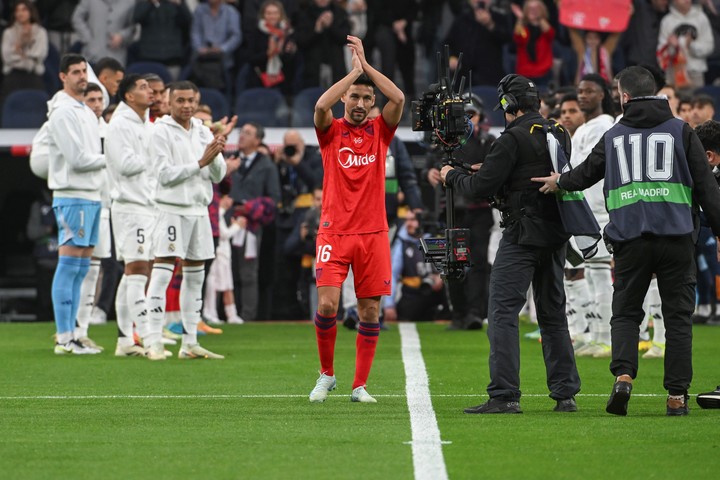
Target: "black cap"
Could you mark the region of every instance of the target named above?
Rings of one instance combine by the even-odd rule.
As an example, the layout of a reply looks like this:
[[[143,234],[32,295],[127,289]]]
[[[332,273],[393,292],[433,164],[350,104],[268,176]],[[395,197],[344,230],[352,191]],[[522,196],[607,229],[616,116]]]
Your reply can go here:
[[[498,95],[499,103],[492,109],[495,111],[503,108],[502,101],[504,95],[510,94],[517,98],[524,96],[531,96],[539,99],[539,92],[534,82],[523,76],[515,74],[508,74],[500,82],[498,86]]]

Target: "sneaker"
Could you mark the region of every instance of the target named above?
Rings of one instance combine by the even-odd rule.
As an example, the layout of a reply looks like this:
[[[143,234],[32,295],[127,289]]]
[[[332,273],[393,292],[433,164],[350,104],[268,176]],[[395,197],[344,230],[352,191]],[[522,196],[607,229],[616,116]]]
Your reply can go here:
[[[239,316],[236,316],[229,318],[227,321],[228,324],[234,324],[238,325],[243,324],[245,323],[244,319],[243,319]]]
[[[553,410],[557,412],[577,412],[577,405],[573,396],[569,398],[560,400],[557,400],[557,403]]]
[[[172,352],[170,350],[163,348],[163,353],[166,358],[169,358],[173,356]]]
[[[666,406],[666,416],[685,416],[689,414],[689,410],[688,403],[689,396],[687,394],[683,394],[681,399],[673,398],[678,396],[668,395]]]
[[[179,336],[181,336],[183,332],[183,327],[181,322],[174,322],[164,327],[170,332]]]
[[[640,340],[638,345],[638,349],[640,352],[644,352],[648,351],[652,346],[654,344],[650,341],[646,341]]]
[[[115,355],[117,357],[145,356],[145,352],[143,348],[138,345],[132,344],[134,345],[124,346],[119,344],[116,346]]]
[[[352,330],[356,330],[359,322],[359,316],[356,307],[352,307],[347,310],[343,322],[343,324],[347,329]]]
[[[364,386],[360,386],[352,390],[351,399],[352,402],[371,403],[377,403],[377,400],[369,394],[366,390]]]
[[[54,353],[57,355],[65,355],[67,354],[78,355],[98,354],[102,352],[97,349],[90,347],[85,346],[76,340],[71,340],[70,342],[63,344],[56,343],[54,349]]]
[[[616,415],[627,416],[627,407],[630,397],[632,389],[632,378],[628,375],[621,375],[615,383],[606,407],[606,412]]]
[[[642,358],[647,359],[653,359],[664,358],[665,354],[665,345],[663,344],[653,343],[649,350],[644,354],[643,354]]]
[[[210,351],[202,347],[198,343],[193,345],[183,345],[178,353],[178,359],[224,359],[224,356]]]
[[[596,346],[597,347],[595,352],[592,356],[595,358],[612,358],[612,349],[610,345],[601,343],[597,343]]]
[[[711,408],[720,408],[720,385],[714,391],[710,392],[702,393],[697,396],[697,402],[700,407],[704,409]]]
[[[537,328],[537,329],[531,332],[524,334],[523,338],[533,340],[537,340],[541,338],[541,332],[540,328]]]
[[[488,401],[483,404],[477,406],[464,409],[464,413],[471,414],[517,414],[522,413],[520,406],[519,401],[503,399],[498,397],[495,398],[491,397]]]
[[[167,339],[176,340],[180,340],[182,339],[182,335],[174,332],[170,330],[166,327],[163,327],[162,333],[162,337]]]
[[[201,332],[206,334],[217,335],[224,333],[221,329],[212,327],[207,324],[203,321],[201,320],[198,325],[197,328],[199,333]]]
[[[202,320],[209,325],[222,325],[224,322],[221,321],[218,317],[210,315],[203,313],[202,316]]]
[[[176,340],[169,338],[165,338],[164,335],[161,339],[162,344],[165,345],[177,345],[177,340]]]
[[[107,313],[97,307],[93,307],[93,308],[89,322],[90,325],[101,325],[107,323]]]
[[[328,395],[328,393],[336,388],[336,381],[335,376],[329,376],[323,373],[322,373],[316,382],[315,386],[309,395],[309,402],[320,403],[325,401]]]
[[[479,316],[473,313],[468,313],[464,320],[465,329],[470,330],[481,330],[483,327],[483,319]]]
[[[161,342],[158,342],[151,345],[145,349],[145,356],[150,360],[155,361],[166,360],[165,350]]]
[[[100,351],[104,351],[103,347],[95,343],[93,340],[86,336],[87,337],[82,337],[76,340],[79,342],[83,345],[90,348],[96,349]]]

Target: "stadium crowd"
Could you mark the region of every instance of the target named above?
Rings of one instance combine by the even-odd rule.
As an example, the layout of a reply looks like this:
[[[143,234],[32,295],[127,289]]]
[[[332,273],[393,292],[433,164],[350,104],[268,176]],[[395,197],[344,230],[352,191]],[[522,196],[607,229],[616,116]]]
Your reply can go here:
[[[299,102],[310,89],[322,91],[345,75],[350,61],[345,38],[350,34],[363,38],[368,57],[402,89],[407,99],[401,125],[410,124],[410,102],[436,78],[435,51],[449,44],[451,69],[473,81],[466,111],[473,124],[473,133],[457,156],[468,164],[480,164],[494,140],[488,129],[504,125],[489,109],[494,106],[496,85],[506,73],[519,73],[534,81],[542,91],[542,116],[558,120],[573,136],[573,162],[580,162],[622,111],[612,73],[634,64],[650,69],[675,114],[694,127],[718,133],[712,121],[720,89],[720,1],[634,0],[628,28],[620,33],[581,31],[561,25],[555,1],[405,0],[382,2],[375,0],[114,0],[2,0],[3,30],[1,103],[18,90],[37,89],[52,97],[59,88],[60,58],[67,53],[81,53],[92,67],[103,101],[102,122],[112,122],[114,111],[127,100],[117,96],[122,79],[133,73],[142,73],[151,91],[150,122],[170,114],[169,93],[173,82],[189,80],[202,89],[195,116],[213,130],[225,114],[240,116],[238,146],[225,156],[240,159],[240,166],[215,186],[209,213],[218,250],[205,287],[204,321],[209,323],[308,318],[316,311],[314,285],[315,237],[323,174],[318,148],[306,144],[295,127],[311,127],[300,119],[312,113],[314,101],[306,105]],[[463,284],[445,289],[437,273],[418,256],[417,238],[443,226],[444,195],[439,176],[441,154],[430,149],[412,159],[404,143],[395,138],[386,163],[386,205],[393,243],[393,295],[384,300],[384,319],[450,319],[452,329],[481,329],[487,316],[488,279],[501,222],[489,199],[461,198],[456,201],[458,224],[473,229],[472,267]],[[566,272],[570,326],[577,355],[609,357],[610,256],[607,260]],[[36,241],[41,318],[50,320],[53,314],[49,294],[57,246],[49,192],[39,192],[28,223],[28,236]],[[90,322],[103,322],[112,317],[123,267],[112,254],[91,263],[90,282],[102,275],[95,305],[81,313]],[[696,321],[715,323],[715,277],[720,271],[713,255],[715,238],[706,232],[698,248],[699,279]],[[239,109],[241,94],[258,89],[281,93],[286,109],[274,109],[269,116],[254,117]],[[647,300],[654,327],[653,338],[644,330],[646,356],[664,356],[661,303],[655,286]],[[168,321],[178,309],[182,269],[178,264],[168,293]],[[342,301],[346,327],[357,328],[357,310],[351,287],[346,289]],[[267,145],[262,142],[267,127],[285,127],[282,145]],[[213,327],[201,322],[200,332],[217,333]],[[435,202],[420,193],[435,190]]]

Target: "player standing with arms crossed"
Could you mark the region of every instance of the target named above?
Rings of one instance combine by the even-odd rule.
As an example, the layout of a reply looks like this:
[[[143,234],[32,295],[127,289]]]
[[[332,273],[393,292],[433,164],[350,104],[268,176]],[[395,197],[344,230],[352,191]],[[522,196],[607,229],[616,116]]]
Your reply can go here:
[[[404,94],[392,81],[368,64],[361,41],[357,37],[347,36],[352,56],[352,71],[329,88],[319,99],[315,106],[314,121],[322,155],[324,172],[322,211],[316,244],[316,281],[318,292],[318,310],[315,317],[316,334],[322,373],[308,398],[312,402],[323,402],[336,386],[333,361],[337,329],[336,320],[342,284],[352,266],[358,303],[359,324],[356,345],[356,367],[351,400],[355,402],[377,403],[365,388],[374,357],[379,333],[379,308],[381,296],[391,294],[391,267],[385,208],[385,159],[388,148],[401,117],[404,103]],[[369,121],[366,116],[375,102],[375,85],[388,99],[381,116]],[[331,108],[339,99],[345,104],[344,118],[333,119]]]

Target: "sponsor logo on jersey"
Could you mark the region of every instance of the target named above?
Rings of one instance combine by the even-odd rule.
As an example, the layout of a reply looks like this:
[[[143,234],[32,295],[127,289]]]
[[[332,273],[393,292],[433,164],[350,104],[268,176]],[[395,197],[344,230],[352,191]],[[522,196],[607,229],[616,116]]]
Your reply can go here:
[[[356,145],[360,145],[363,141],[363,138],[361,137],[356,137],[353,141]]]
[[[342,147],[338,153],[338,160],[342,168],[360,167],[372,164],[376,161],[376,156],[373,154],[357,155],[350,147]]]

